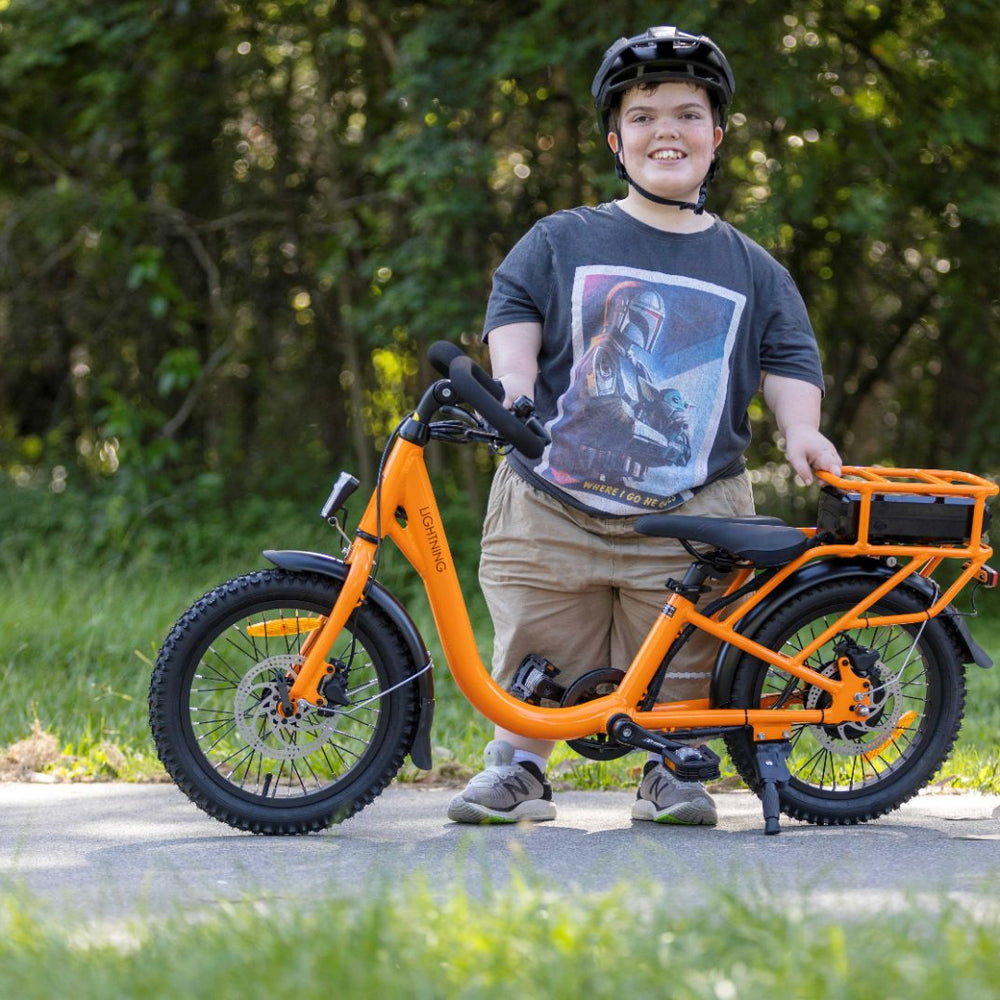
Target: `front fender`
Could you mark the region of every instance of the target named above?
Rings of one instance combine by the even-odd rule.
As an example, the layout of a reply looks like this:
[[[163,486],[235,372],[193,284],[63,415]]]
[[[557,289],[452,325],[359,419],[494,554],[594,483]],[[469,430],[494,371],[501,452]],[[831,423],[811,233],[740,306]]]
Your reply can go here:
[[[807,564],[790,576],[773,594],[738,623],[736,631],[752,639],[765,620],[782,605],[818,584],[849,577],[868,576],[873,578],[873,587],[892,576],[897,571],[880,560],[866,557],[857,557],[849,559],[824,559]],[[712,706],[729,705],[735,672],[743,651],[726,642],[719,649],[713,671],[711,686]],[[963,617],[950,604],[938,616],[952,633],[962,654],[963,662],[976,664],[985,668],[992,667],[991,657],[973,640]],[[939,590],[935,581],[913,573],[899,585],[917,593],[930,604],[938,598]]]
[[[413,765],[425,770],[430,769],[432,761],[430,735],[434,709],[433,676],[429,669],[417,674],[430,660],[430,656],[417,628],[401,603],[377,581],[370,581],[366,589],[364,600],[369,601],[388,618],[399,633],[407,649],[409,660],[408,672],[416,675],[420,705],[420,714],[410,754]],[[297,572],[313,572],[343,582],[350,568],[341,560],[323,553],[293,550],[265,550],[263,556],[279,568]]]

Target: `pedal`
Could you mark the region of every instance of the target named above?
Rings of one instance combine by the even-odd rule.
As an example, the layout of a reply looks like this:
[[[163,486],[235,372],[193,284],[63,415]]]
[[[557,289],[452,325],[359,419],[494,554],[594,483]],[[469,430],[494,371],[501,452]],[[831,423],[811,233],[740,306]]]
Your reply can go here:
[[[720,758],[707,746],[692,747],[640,726],[625,715],[617,715],[608,721],[607,732],[610,737],[619,743],[659,754],[665,767],[680,781],[707,781],[717,779],[720,774]]]
[[[765,835],[779,834],[780,830],[779,816],[780,808],[779,789],[785,787],[792,777],[786,764],[792,747],[789,741],[782,740],[757,743],[757,761],[758,773],[762,782],[762,804],[765,823]]]
[[[560,673],[559,669],[540,655],[532,653],[527,655],[517,669],[509,689],[513,696],[529,704],[539,705],[544,701],[559,703],[566,690],[553,680]]]
[[[681,745],[675,750],[663,750],[663,764],[679,781],[700,782],[715,780],[720,777],[720,758],[706,744],[696,747]]]

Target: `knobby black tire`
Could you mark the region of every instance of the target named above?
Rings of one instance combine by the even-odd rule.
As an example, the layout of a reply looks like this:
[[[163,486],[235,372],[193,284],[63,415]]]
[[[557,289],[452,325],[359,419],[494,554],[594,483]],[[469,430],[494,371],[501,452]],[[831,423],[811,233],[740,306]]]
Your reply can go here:
[[[315,574],[268,570],[237,577],[206,594],[177,621],[161,647],[149,687],[149,719],[158,756],[174,781],[194,803],[210,815],[236,828],[262,834],[296,834],[319,830],[348,818],[374,799],[395,776],[410,748],[418,720],[419,703],[416,683],[402,683],[417,668],[392,623],[369,603],[361,606],[352,615],[328,658],[342,672],[349,705],[332,714],[313,711],[291,725],[273,711],[283,675],[286,684],[300,661],[298,650],[319,617],[329,614],[341,586],[337,581]]]
[[[792,730],[791,781],[780,792],[781,811],[788,816],[821,825],[853,824],[871,820],[899,807],[930,782],[952,749],[964,714],[965,678],[961,654],[946,626],[937,618],[914,625],[870,627],[847,632],[863,647],[880,651],[880,696],[885,699],[870,721],[855,727],[795,726]],[[769,648],[790,653],[800,650],[840,614],[872,592],[872,582],[862,578],[830,581],[787,603],[763,624],[755,639]],[[820,690],[793,679],[760,660],[746,654],[736,670],[732,707],[760,708],[764,697],[772,707],[800,707],[820,697]],[[746,729],[725,736],[730,756],[741,777],[756,794],[761,794],[753,735]],[[927,601],[914,592],[898,588],[876,603],[871,615],[905,614],[925,610]],[[835,670],[834,640],[825,644],[807,662],[816,669]]]

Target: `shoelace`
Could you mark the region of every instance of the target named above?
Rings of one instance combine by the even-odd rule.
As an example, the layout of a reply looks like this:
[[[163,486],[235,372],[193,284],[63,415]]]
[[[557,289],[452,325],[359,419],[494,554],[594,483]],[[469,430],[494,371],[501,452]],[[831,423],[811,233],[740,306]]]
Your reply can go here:
[[[516,764],[509,765],[492,765],[473,777],[472,783],[477,784],[483,784],[496,785],[502,783],[503,779],[519,773],[525,769]]]

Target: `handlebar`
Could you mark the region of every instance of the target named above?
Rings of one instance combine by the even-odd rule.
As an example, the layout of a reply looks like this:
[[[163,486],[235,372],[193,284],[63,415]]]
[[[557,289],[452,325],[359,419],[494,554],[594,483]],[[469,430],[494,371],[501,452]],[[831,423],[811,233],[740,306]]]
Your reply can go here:
[[[432,344],[428,351],[428,359],[434,368],[449,379],[456,394],[475,409],[510,444],[528,458],[535,459],[540,457],[549,441],[548,433],[533,417],[525,421],[503,407],[504,389],[501,383],[493,378],[452,343],[440,341]]]

